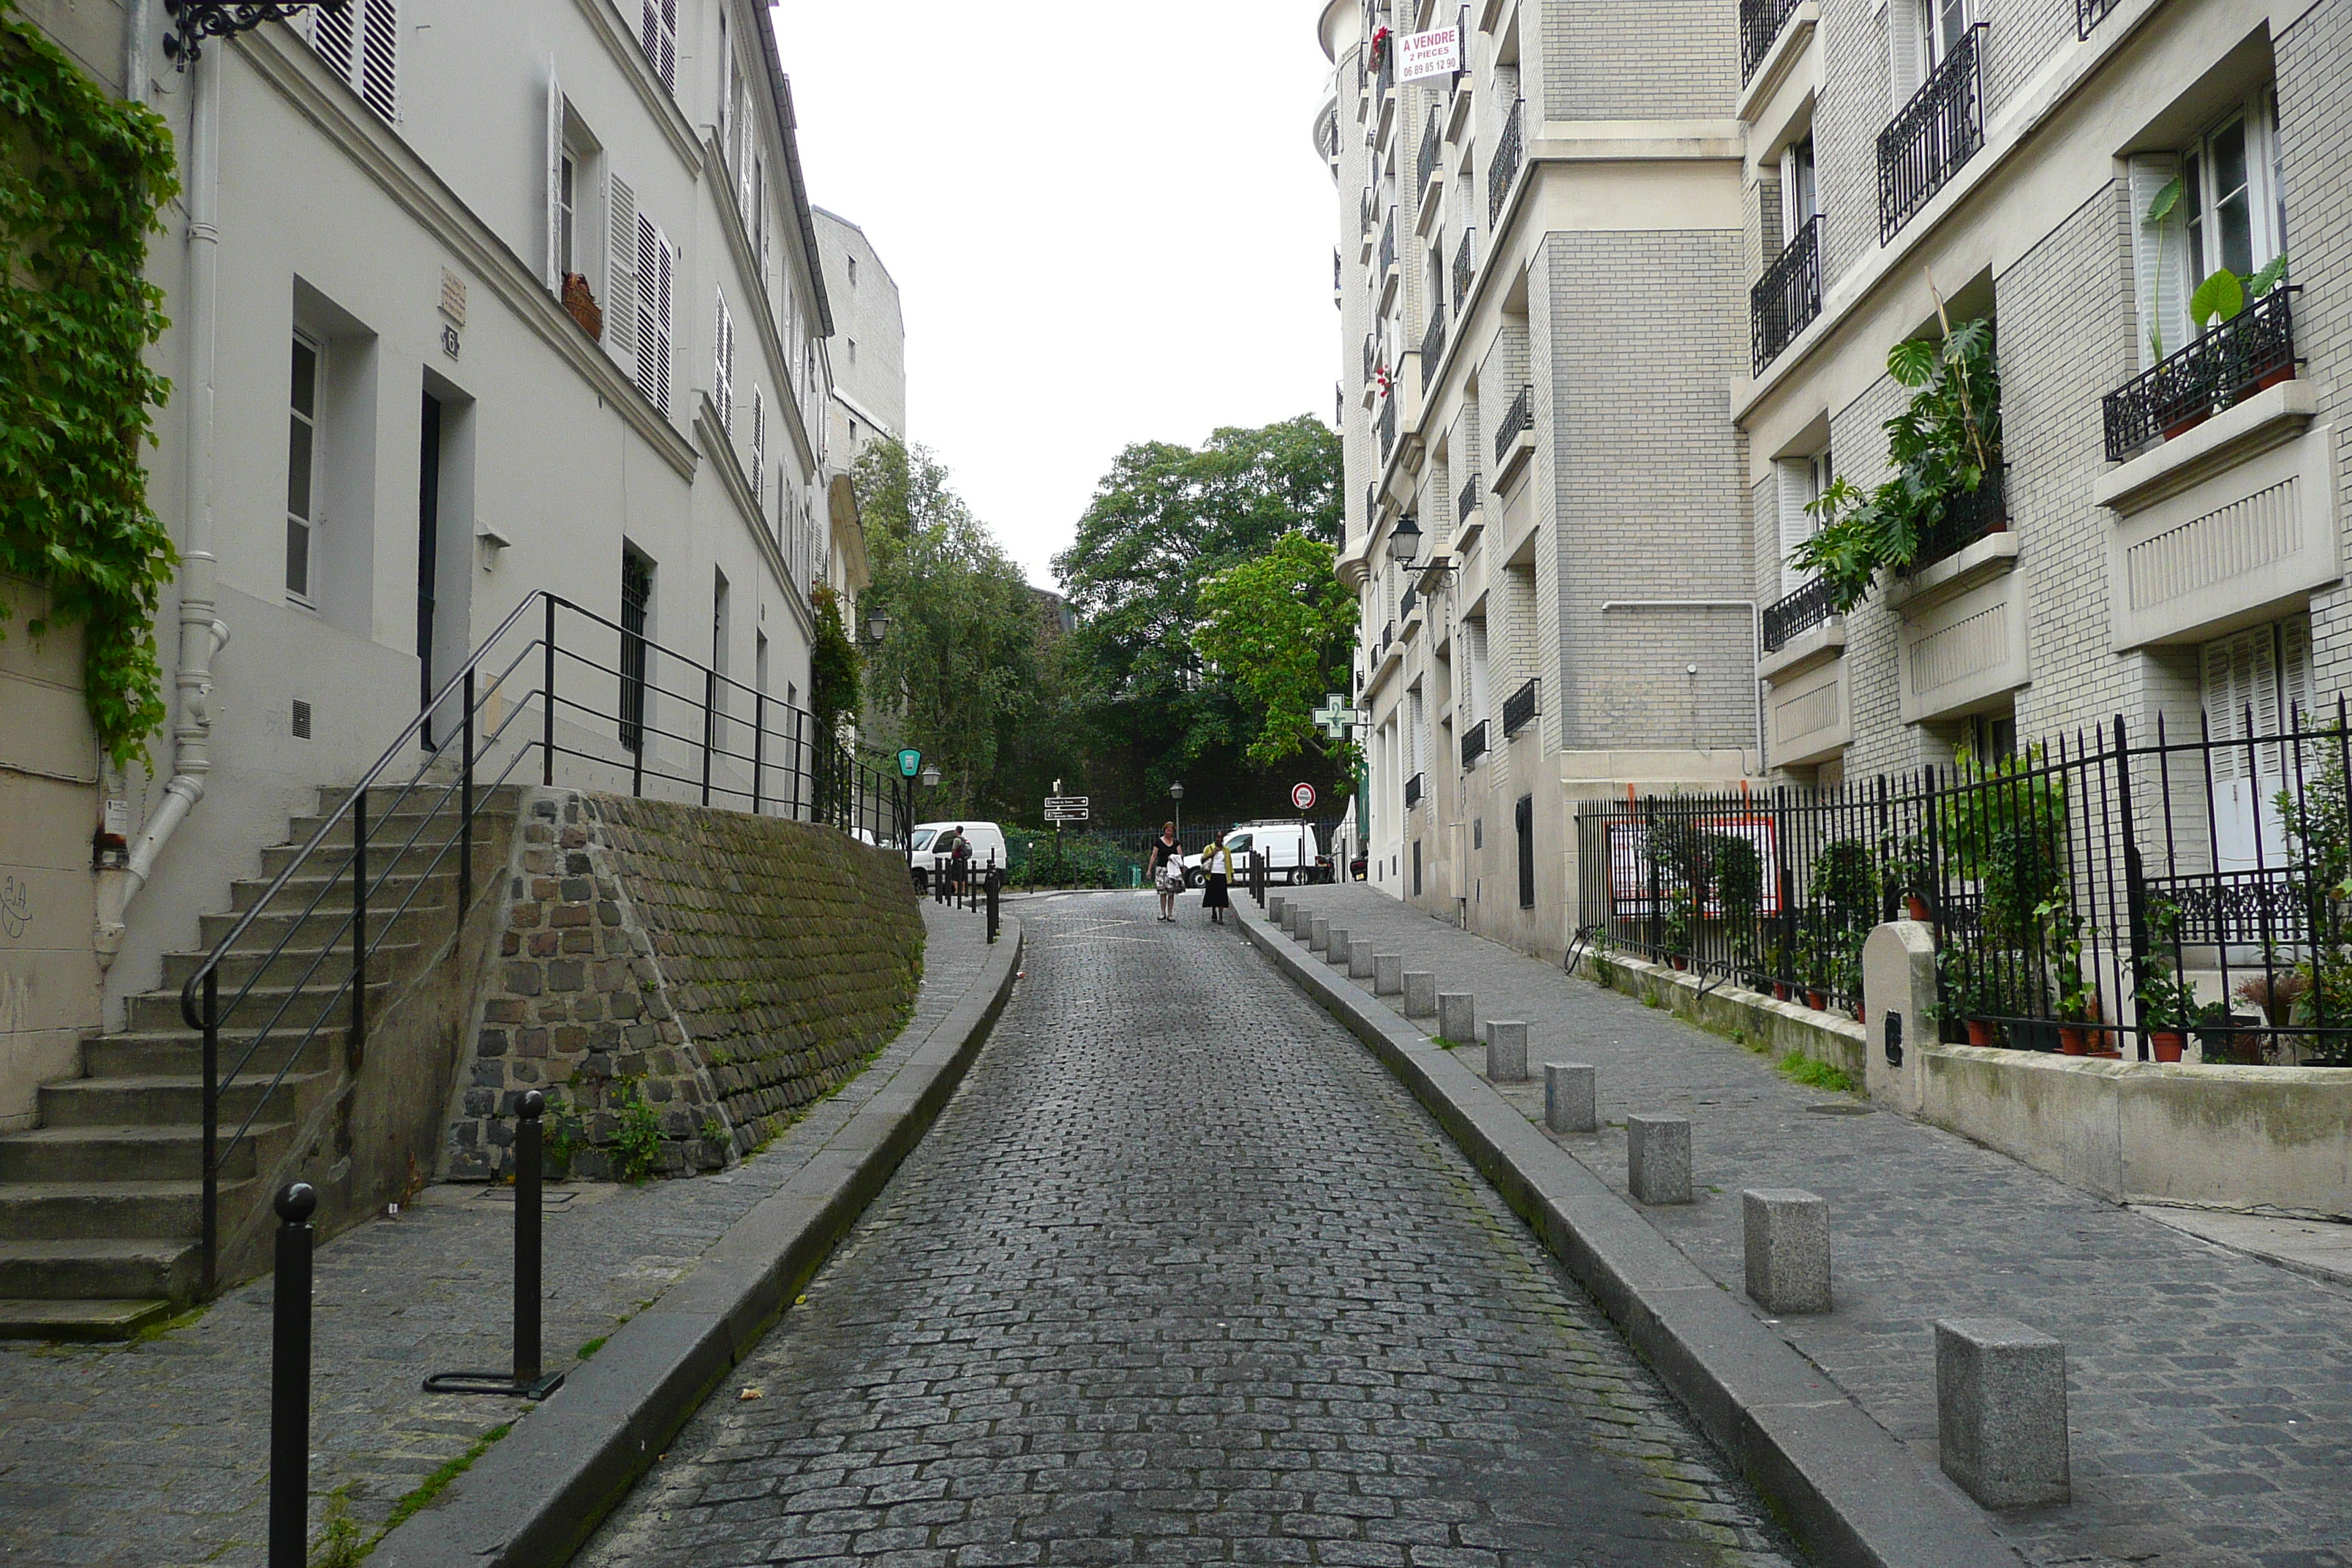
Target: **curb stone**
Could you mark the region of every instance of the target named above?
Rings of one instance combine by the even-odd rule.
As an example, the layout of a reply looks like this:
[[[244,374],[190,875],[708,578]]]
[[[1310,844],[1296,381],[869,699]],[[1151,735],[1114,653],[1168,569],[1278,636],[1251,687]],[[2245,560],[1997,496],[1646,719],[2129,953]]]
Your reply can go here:
[[[566,1384],[426,1508],[384,1539],[373,1554],[380,1568],[538,1568],[567,1562],[737,1363],[752,1350],[869,1205],[953,1095],[1009,998],[1024,944],[1021,922],[1008,915],[978,977],[887,1083],[792,1178],[742,1217],[663,1297],[614,1332],[593,1359],[571,1369]]]
[[[1622,1196],[1548,1136],[1475,1073],[1360,987],[1267,935],[1264,916],[1235,902],[1243,931],[1278,969],[1360,1039],[1424,1106],[1499,1194],[1588,1291],[1802,1546],[1823,1568],[2018,1568],[2021,1557],[1976,1510],[1924,1469],[1916,1455],[1660,1234]]]

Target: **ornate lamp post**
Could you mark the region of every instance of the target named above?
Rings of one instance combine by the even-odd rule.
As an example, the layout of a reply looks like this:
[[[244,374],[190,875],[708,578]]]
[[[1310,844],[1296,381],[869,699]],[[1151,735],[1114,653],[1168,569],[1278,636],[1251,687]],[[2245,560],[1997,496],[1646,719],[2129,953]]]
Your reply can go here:
[[[163,38],[163,52],[184,72],[200,57],[203,39],[226,37],[253,28],[268,20],[289,21],[299,9],[313,5],[336,15],[344,12],[350,0],[164,0],[164,9],[174,20],[174,30]]]

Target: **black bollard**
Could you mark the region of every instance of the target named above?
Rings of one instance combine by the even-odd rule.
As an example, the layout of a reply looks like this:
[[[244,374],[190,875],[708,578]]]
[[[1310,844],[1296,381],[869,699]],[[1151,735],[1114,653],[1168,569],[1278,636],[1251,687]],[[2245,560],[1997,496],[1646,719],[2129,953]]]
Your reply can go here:
[[[543,1373],[541,1340],[542,1300],[541,1256],[544,1094],[535,1089],[519,1096],[516,1150],[513,1281],[513,1353],[511,1375],[493,1372],[464,1371],[432,1374],[423,1384],[426,1393],[502,1395],[537,1400],[544,1398],[563,1384],[564,1372]]]
[[[992,944],[997,941],[1000,929],[1000,909],[999,902],[1002,874],[992,866],[988,875],[986,889],[986,931],[988,942]]]
[[[268,1568],[305,1568],[308,1552],[310,1385],[311,1355],[312,1227],[309,1222],[318,1200],[310,1184],[291,1183],[277,1196],[274,1206],[282,1223],[277,1236],[274,1276],[268,1549]]]

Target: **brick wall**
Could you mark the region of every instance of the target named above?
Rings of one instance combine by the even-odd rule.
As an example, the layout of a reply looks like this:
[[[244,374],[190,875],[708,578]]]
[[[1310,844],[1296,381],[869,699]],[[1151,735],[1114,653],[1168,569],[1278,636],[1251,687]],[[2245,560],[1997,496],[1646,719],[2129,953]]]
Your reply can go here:
[[[1738,6],[1717,0],[1558,0],[1542,6],[1543,117],[1559,121],[1727,116],[1738,91],[1739,49]]]
[[[664,1173],[716,1168],[771,1138],[861,1068],[895,1033],[914,1003],[924,931],[900,857],[861,846],[833,828],[627,797],[551,792],[531,798],[518,841],[501,921],[502,963],[478,1009],[474,1054],[447,1139],[446,1168],[453,1180],[510,1173],[513,1100],[536,1087],[582,1114],[588,1142],[574,1168],[591,1177],[613,1173],[625,1104],[637,1097],[660,1122]]]

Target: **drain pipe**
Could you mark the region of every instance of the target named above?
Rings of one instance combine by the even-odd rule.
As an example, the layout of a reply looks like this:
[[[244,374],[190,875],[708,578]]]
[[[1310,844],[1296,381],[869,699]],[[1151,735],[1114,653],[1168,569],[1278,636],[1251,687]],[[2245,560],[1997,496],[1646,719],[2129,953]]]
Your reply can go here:
[[[102,973],[110,969],[123,942],[126,909],[146,884],[164,847],[205,795],[210,763],[212,661],[229,643],[229,628],[216,616],[217,560],[214,552],[215,403],[218,267],[219,59],[201,60],[192,68],[194,95],[188,163],[187,291],[183,318],[189,332],[190,363],[185,473],[186,504],[180,575],[180,638],[173,772],[161,802],[131,848],[125,864],[100,871],[95,948]]]

